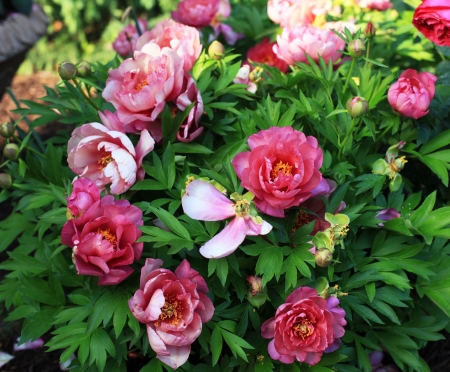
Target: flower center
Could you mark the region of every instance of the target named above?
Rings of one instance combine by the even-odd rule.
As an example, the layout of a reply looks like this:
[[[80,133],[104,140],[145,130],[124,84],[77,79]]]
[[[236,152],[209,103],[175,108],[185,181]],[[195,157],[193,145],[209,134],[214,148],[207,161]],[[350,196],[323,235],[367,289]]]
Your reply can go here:
[[[99,164],[98,171],[101,172],[113,159],[110,152],[107,152],[102,155],[104,155],[103,157],[99,159],[97,163]]]
[[[148,83],[147,79],[146,79],[142,81],[138,84],[137,84],[135,88],[137,92],[138,92],[143,89],[143,87],[147,86],[148,84]]]
[[[395,179],[397,174],[398,173],[402,170],[404,166],[407,161],[405,156],[403,156],[401,157],[396,159],[390,163],[388,163],[388,167],[390,171],[389,174],[389,178],[391,179]]]
[[[103,238],[104,239],[108,241],[113,245],[114,251],[118,250],[117,249],[116,236],[111,233],[109,228],[103,230],[99,228],[96,233],[99,234],[101,234]]]
[[[165,303],[161,309],[161,313],[158,319],[153,325],[158,326],[160,322],[164,322],[171,325],[178,325],[182,317],[182,312],[183,308],[181,304],[174,295],[165,296]]]
[[[278,177],[280,171],[283,175],[287,176],[291,176],[292,174],[292,166],[287,163],[284,163],[280,160],[278,164],[276,164],[274,168],[272,170],[271,175],[273,180]]]
[[[300,210],[298,214],[297,218],[294,224],[292,229],[292,233],[293,233],[299,228],[307,224],[313,220],[314,220],[314,216],[306,213],[305,211],[301,210]]]
[[[299,336],[304,340],[310,336],[314,333],[314,326],[311,324],[315,323],[307,319],[302,319],[301,321],[295,324],[293,328],[294,332],[297,336]]]
[[[243,217],[247,215],[249,210],[249,204],[247,200],[241,199],[243,200],[240,200],[236,201],[235,206],[235,210],[236,216],[241,217]]]

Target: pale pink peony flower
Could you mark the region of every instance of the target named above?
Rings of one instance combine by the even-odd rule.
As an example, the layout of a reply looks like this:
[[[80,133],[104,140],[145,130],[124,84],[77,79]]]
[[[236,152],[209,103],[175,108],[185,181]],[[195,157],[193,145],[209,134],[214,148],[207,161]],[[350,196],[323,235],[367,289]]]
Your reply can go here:
[[[400,76],[397,82],[396,82],[389,88],[388,95],[388,100],[393,110],[404,116],[416,119],[426,115],[429,111],[428,108],[434,96],[435,90],[435,84],[437,77],[430,73],[426,72],[418,73],[412,69],[406,69]]]
[[[281,35],[277,35],[277,43],[273,48],[276,55],[290,65],[293,65],[298,62],[308,63],[306,56],[307,53],[314,61],[318,62],[320,55],[328,65],[330,60],[334,63],[340,59],[342,55],[341,51],[345,49],[345,42],[330,30],[326,29],[322,29],[310,26],[296,26],[291,29],[284,29]]]
[[[174,273],[167,269],[161,268],[163,260],[148,258],[141,271],[140,288],[129,301],[129,309],[138,321],[146,325],[150,346],[157,354],[157,358],[174,369],[185,363],[189,356],[192,344],[202,332],[202,323],[206,323],[213,317],[214,307],[211,301],[206,295],[209,291],[206,282],[200,274],[191,268],[188,260],[183,260]]]
[[[68,210],[72,216],[72,218],[76,218],[81,216],[83,214],[96,202],[100,199],[100,192],[98,188],[90,179],[86,178],[76,178],[73,182],[73,187],[72,192],[70,196],[67,200],[67,206]]]
[[[338,307],[340,301],[335,297],[330,296],[327,300],[319,296],[314,288],[300,287],[295,290],[277,310],[275,316],[262,324],[261,329],[261,336],[271,340],[268,346],[268,352],[272,359],[288,364],[298,361],[313,365],[319,362],[323,353],[333,352],[338,349],[341,342],[340,338],[344,335],[345,331],[343,327],[347,324],[344,309]]]
[[[246,236],[265,235],[271,231],[272,226],[258,217],[250,214],[250,202],[242,198],[237,201],[231,201],[212,185],[206,181],[196,180],[188,184],[186,188],[186,192],[182,198],[182,206],[184,211],[190,218],[203,221],[219,221],[234,217],[234,219],[218,234],[206,243],[200,249],[200,254],[207,258],[219,258],[227,256],[234,252],[244,240]]]
[[[197,29],[174,21],[170,19],[165,19],[155,25],[153,29],[143,34],[138,40],[136,46],[136,50],[140,51],[147,43],[155,43],[161,47],[161,48],[168,47],[175,51],[184,62],[184,70],[187,71],[191,70],[195,62],[201,54],[202,46],[200,43],[200,36]]]
[[[367,8],[369,9],[383,11],[393,7],[393,4],[389,1],[391,0],[356,0],[356,3],[362,8]]]
[[[99,189],[103,189],[106,185],[111,184],[110,190],[112,194],[120,194],[126,191],[135,183],[136,179],[143,179],[145,173],[141,166],[144,156],[154,149],[154,141],[147,130],[143,130],[136,148],[125,134],[117,131],[110,131],[104,126],[98,123],[89,123],[76,128],[73,132],[68,144],[68,164],[72,171],[81,177],[87,178],[94,182]]]
[[[236,76],[232,81],[236,84],[244,84],[248,85],[247,91],[251,93],[256,93],[257,89],[257,85],[250,79],[250,66],[248,65],[243,65],[239,70]]]
[[[99,276],[98,285],[115,285],[127,278],[134,271],[129,265],[140,258],[144,244],[136,242],[143,232],[137,227],[143,225],[142,216],[142,211],[125,200],[114,200],[114,196],[108,195],[94,203],[81,217],[67,221],[62,230],[61,237],[61,243],[73,248],[73,258],[78,274],[85,275]]]
[[[207,26],[211,23],[218,13],[220,4],[220,0],[184,0],[179,3],[176,11],[171,14],[173,19],[176,21],[192,27],[203,27]]]
[[[163,110],[166,102],[176,99],[181,91],[184,77],[183,62],[175,51],[166,47],[162,48],[154,43],[147,43],[138,51],[134,52],[134,57],[123,61],[119,67],[109,71],[109,77],[102,95],[105,100],[113,104],[117,111],[118,120],[125,125],[130,124],[136,121],[153,122]]]
[[[277,217],[284,217],[284,210],[291,207],[297,206],[312,196],[313,190],[322,182],[322,176],[319,170],[323,161],[323,154],[315,137],[310,136],[306,137],[303,132],[295,130],[291,127],[272,127],[250,136],[248,140],[250,151],[240,153],[236,155],[232,162],[235,172],[242,182],[242,186],[252,192],[255,196],[254,202],[259,209],[265,213]]]
[[[136,43],[139,37],[139,34],[135,25],[136,24],[129,24],[123,28],[116,39],[113,44],[113,48],[120,56],[124,57],[128,57],[132,55],[136,47]],[[148,28],[147,21],[140,19],[138,20],[139,24],[140,30],[143,34]]]

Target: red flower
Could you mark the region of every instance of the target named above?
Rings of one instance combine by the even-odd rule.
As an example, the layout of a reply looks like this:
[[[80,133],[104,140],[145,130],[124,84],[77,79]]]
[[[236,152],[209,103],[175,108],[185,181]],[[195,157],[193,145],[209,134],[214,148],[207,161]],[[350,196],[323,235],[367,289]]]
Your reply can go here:
[[[288,66],[286,62],[277,57],[273,50],[273,46],[277,43],[270,43],[268,38],[264,38],[261,42],[248,50],[247,55],[247,59],[243,64],[250,64],[249,61],[266,64],[267,65],[276,67],[285,74],[288,70]]]
[[[255,195],[254,201],[257,207],[265,213],[277,217],[284,217],[284,210],[294,206],[298,206],[312,195],[312,191],[321,183],[322,176],[319,171],[324,157],[322,151],[318,146],[317,138],[310,136],[306,137],[302,132],[295,130],[291,127],[272,127],[249,137],[248,143],[251,151],[238,154],[232,161],[236,174],[241,180],[244,187]]]
[[[277,310],[275,316],[261,325],[262,337],[272,339],[268,346],[268,352],[272,359],[278,360],[283,363],[293,363],[295,359],[313,365],[319,362],[324,352],[332,352],[338,349],[341,342],[340,338],[344,335],[345,331],[343,327],[347,324],[345,317],[345,311],[339,307],[339,299],[330,296],[327,300],[318,296],[315,289],[307,287],[300,287],[293,292]]]
[[[422,4],[419,5],[414,14],[413,21],[413,25],[427,38],[439,46],[450,46],[450,2],[441,0],[423,0]]]
[[[129,308],[137,320],[146,324],[150,346],[157,354],[157,358],[174,369],[185,363],[189,356],[192,344],[201,333],[203,323],[207,322],[213,317],[214,307],[210,299],[205,295],[209,290],[202,276],[196,271],[191,268],[188,260],[183,260],[179,267],[174,272],[161,268],[163,260],[148,258],[141,271],[140,288],[129,301]]]
[[[85,275],[99,276],[98,285],[111,285],[118,284],[129,276],[134,271],[129,265],[140,258],[144,244],[135,242],[143,232],[137,227],[143,225],[142,216],[142,211],[125,200],[114,200],[114,196],[105,196],[93,204],[81,217],[67,221],[62,230],[61,238],[62,244],[73,248],[73,258],[78,274]]]

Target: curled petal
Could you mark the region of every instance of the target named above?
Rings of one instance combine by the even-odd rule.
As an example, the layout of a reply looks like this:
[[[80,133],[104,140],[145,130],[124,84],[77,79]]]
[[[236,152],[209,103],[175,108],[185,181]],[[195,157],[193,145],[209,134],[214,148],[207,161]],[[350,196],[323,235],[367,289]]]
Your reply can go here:
[[[173,346],[167,345],[167,349],[169,353],[168,355],[157,354],[157,358],[172,368],[175,369],[182,365],[186,362],[189,357],[190,352],[191,348],[191,345]]]

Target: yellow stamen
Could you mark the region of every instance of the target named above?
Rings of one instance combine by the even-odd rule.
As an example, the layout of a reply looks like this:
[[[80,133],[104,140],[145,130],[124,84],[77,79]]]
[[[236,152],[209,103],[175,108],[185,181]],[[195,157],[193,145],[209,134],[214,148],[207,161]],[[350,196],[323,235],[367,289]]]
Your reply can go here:
[[[289,176],[292,175],[292,166],[287,163],[284,163],[280,160],[278,164],[276,164],[271,173],[272,179],[274,179],[278,177],[279,172],[282,172],[285,176]]]
[[[293,329],[296,335],[300,336],[303,340],[310,336],[314,333],[314,326],[311,324],[315,323],[307,319],[304,319],[294,325]]]
[[[161,309],[161,313],[158,319],[153,325],[158,326],[162,322],[172,325],[178,325],[182,317],[182,312],[183,308],[181,304],[174,295],[168,295],[165,299],[165,303]]]
[[[111,156],[111,153],[105,153],[103,157],[99,159],[97,163],[99,164],[98,171],[100,172],[113,160]]]
[[[115,252],[117,248],[116,247],[117,243],[116,242],[116,236],[111,233],[109,228],[108,228],[105,230],[103,230],[99,228],[97,231],[97,234],[101,234],[103,238],[104,239],[108,241],[113,245],[114,249]]]
[[[249,210],[249,204],[247,200],[243,199],[238,201],[235,203],[235,210],[236,216],[241,217],[243,217],[247,215]]]
[[[135,88],[137,92],[138,92],[144,88],[142,87],[144,87],[148,85],[148,81],[146,79],[142,81],[138,84],[137,84]]]

